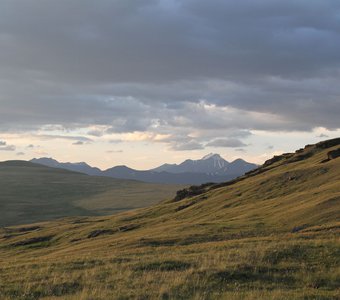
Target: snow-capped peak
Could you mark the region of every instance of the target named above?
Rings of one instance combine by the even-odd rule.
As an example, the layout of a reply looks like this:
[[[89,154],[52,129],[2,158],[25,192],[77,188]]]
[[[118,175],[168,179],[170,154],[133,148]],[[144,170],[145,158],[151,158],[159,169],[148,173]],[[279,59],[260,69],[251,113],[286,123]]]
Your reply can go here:
[[[221,159],[220,155],[215,153],[210,153],[206,155],[202,158],[202,160],[206,160],[212,158]]]

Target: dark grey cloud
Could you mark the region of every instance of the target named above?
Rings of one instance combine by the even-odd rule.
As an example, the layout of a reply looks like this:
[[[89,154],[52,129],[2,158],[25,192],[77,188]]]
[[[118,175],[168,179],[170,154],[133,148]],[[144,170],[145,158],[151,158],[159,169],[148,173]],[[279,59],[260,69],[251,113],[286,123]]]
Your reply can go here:
[[[248,146],[246,144],[239,140],[234,138],[230,138],[232,139],[218,139],[214,140],[206,145],[206,146],[217,147],[223,147],[236,148]]]
[[[334,61],[338,65],[339,54],[336,49],[339,30],[338,15],[340,4],[335,0],[311,1],[306,0],[270,1],[255,0],[251,1],[242,0],[237,2],[217,0],[210,1],[198,0],[172,1],[167,0],[135,1],[112,1],[102,0],[94,2],[88,1],[48,1],[29,0],[23,1],[3,0],[1,7],[1,17],[2,39],[7,49],[13,46],[27,46],[16,48],[14,55],[23,54],[21,60],[17,62],[18,67],[24,65],[32,72],[46,72],[49,76],[64,75],[71,79],[103,82],[156,81],[185,79],[189,77],[215,77],[244,76],[244,74],[297,76],[310,76],[315,71],[325,68],[334,69]],[[324,45],[306,53],[307,48]],[[50,67],[56,68],[54,74],[50,74]],[[13,68],[10,60],[7,67]]]
[[[91,136],[99,137],[103,136],[104,132],[101,130],[91,130],[86,133]]]
[[[8,145],[6,141],[0,141],[0,151],[15,151],[16,149],[17,148],[13,145]]]
[[[204,149],[204,146],[196,141],[194,140],[187,140],[189,141],[177,142],[172,144],[171,147],[172,150],[179,151],[197,150]]]
[[[84,145],[84,142],[82,141],[75,141],[77,142],[73,142],[72,145]]]
[[[0,4],[0,131],[33,131],[40,128],[83,128],[93,125],[106,125],[108,133],[144,131],[185,136],[196,130],[200,132],[200,137],[191,141],[168,142],[175,149],[196,149],[226,136],[223,131],[245,133],[241,136],[230,138],[244,139],[250,130],[310,130],[316,127],[340,128],[340,87],[338,83],[340,72],[340,2],[335,0],[277,0],[229,1],[181,0],[99,1],[3,0]],[[92,130],[87,133],[98,138],[106,131]],[[78,137],[69,139],[86,142]]]

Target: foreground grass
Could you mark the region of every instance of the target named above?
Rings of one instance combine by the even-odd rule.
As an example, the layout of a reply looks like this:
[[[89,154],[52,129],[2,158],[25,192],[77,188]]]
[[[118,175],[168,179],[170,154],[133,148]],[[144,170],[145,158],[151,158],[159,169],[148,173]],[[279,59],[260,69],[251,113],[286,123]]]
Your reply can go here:
[[[340,159],[325,161],[328,151],[338,147],[327,149],[307,148],[302,153],[307,158],[302,160],[296,155],[270,165],[257,174],[253,174],[235,183],[208,187],[199,194],[177,201],[168,201],[152,207],[124,213],[111,217],[74,218],[4,229],[0,233],[0,299],[209,299],[339,299],[340,288]]]
[[[296,235],[290,234],[277,237],[246,239],[171,247],[137,247],[126,249],[111,246],[94,254],[81,251],[76,256],[60,253],[37,258],[9,260],[1,266],[1,278],[0,293],[1,299],[54,299],[58,297],[65,299],[194,299],[289,299],[338,299],[340,282],[339,260],[340,256],[340,244],[336,237],[339,232],[335,231],[326,235],[313,233]]]

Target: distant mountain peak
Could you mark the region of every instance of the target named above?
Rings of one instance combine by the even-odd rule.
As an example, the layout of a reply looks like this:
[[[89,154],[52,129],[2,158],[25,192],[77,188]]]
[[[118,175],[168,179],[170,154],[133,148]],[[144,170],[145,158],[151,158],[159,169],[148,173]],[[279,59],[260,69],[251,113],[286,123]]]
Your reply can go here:
[[[58,163],[58,161],[50,157],[42,157],[40,158],[34,158],[30,161],[32,162],[39,161],[49,162]]]
[[[114,166],[113,168],[120,169],[124,169],[133,170],[133,169],[125,165],[116,165],[118,166]]]
[[[233,161],[231,162],[234,163],[247,163],[244,159],[238,158]]]
[[[66,169],[72,171],[83,173],[90,175],[101,175],[101,170],[97,168],[93,167],[92,167],[85,162],[78,162],[74,163],[66,162],[63,163],[56,160],[52,158],[44,157],[40,158],[35,158],[31,160],[31,162],[47,166],[49,167]]]
[[[84,166],[89,166],[87,163],[83,162],[77,162],[72,164],[75,164],[73,165]]]
[[[216,159],[223,159],[219,154],[215,153],[210,153],[206,155],[200,160],[205,160],[213,158]]]

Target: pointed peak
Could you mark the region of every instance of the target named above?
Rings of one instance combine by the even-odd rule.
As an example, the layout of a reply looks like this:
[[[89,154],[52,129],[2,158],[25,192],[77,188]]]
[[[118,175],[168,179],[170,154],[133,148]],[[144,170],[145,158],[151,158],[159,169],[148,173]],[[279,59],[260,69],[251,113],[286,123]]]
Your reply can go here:
[[[218,154],[214,153],[210,153],[206,155],[201,159],[203,160],[212,159],[210,158],[218,159],[222,159],[222,157]]]

